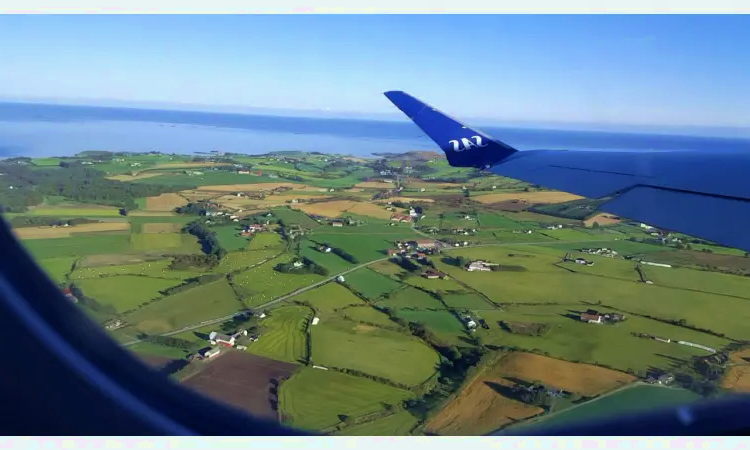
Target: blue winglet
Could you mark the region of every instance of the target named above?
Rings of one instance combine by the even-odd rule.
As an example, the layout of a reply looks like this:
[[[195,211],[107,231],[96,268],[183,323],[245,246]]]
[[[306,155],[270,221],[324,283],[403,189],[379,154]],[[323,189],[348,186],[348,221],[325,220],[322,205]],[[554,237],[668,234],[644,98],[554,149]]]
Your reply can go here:
[[[383,94],[431,138],[444,151],[451,166],[458,167],[465,167],[488,168],[517,152],[517,150],[475,129],[469,127],[402,91],[390,91]]]

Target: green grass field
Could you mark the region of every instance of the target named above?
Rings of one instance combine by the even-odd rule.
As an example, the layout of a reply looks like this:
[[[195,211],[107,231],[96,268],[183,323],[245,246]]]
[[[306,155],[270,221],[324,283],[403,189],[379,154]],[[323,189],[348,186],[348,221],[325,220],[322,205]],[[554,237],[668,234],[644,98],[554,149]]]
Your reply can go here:
[[[595,420],[616,414],[630,414],[649,411],[654,409],[675,406],[696,401],[700,399],[698,395],[690,391],[676,388],[646,385],[637,385],[625,388],[613,394],[565,410],[559,413],[534,422],[534,426],[540,427],[573,424],[588,420]],[[527,430],[533,425],[522,424],[514,427],[514,431]]]
[[[405,436],[409,435],[411,430],[417,425],[418,419],[406,411],[401,411],[389,416],[359,425],[349,426],[344,428],[340,431],[334,434],[338,436]]]
[[[242,249],[247,249],[250,238],[241,236],[241,227],[233,225],[228,225],[226,226],[215,227],[210,230],[215,232],[220,245],[228,251],[230,252]]]
[[[288,208],[284,207],[280,208],[275,208],[271,211],[273,215],[282,220],[285,225],[289,226],[298,225],[304,228],[315,228],[321,225],[320,224],[302,212]]]
[[[355,265],[332,253],[323,253],[318,251],[313,243],[307,240],[301,240],[299,256],[305,257],[324,267],[334,274],[350,269]]]
[[[64,238],[40,239],[22,240],[21,242],[34,258],[38,260],[51,258],[72,257],[80,257],[89,255],[115,253],[127,253],[131,251],[129,234],[124,233],[122,234],[96,234],[80,235]]]
[[[399,282],[377,273],[367,268],[363,268],[350,273],[346,277],[346,283],[358,292],[370,299],[375,300],[386,294],[394,291],[402,285]]]
[[[114,306],[118,313],[133,310],[148,301],[162,296],[160,291],[181,283],[179,280],[172,280],[158,279],[136,276],[123,275],[101,278],[94,278],[74,281],[76,285],[80,288],[86,296],[91,297],[103,304],[108,304]]]
[[[445,304],[450,307],[460,309],[478,310],[491,309],[495,307],[482,297],[477,294],[465,292],[461,293],[452,293],[443,294],[442,299]]]
[[[351,307],[346,308],[342,313],[343,316],[351,320],[380,326],[388,328],[397,328],[396,324],[385,314],[378,311],[368,305],[363,305],[365,306]]]
[[[370,326],[354,324],[350,321],[336,320],[329,320],[312,327],[312,358],[315,364],[352,369],[389,379],[395,382],[416,386],[434,374],[439,358],[438,354],[425,344],[411,336]]]
[[[276,233],[267,232],[263,232],[257,234],[253,236],[248,247],[249,250],[260,250],[268,248],[273,248],[280,247],[284,245],[284,243],[280,235]]]
[[[394,309],[403,308],[428,309],[444,309],[445,307],[442,303],[424,292],[409,286],[408,288],[402,289],[396,292],[387,299],[377,302],[378,306],[386,307]]]
[[[302,293],[294,297],[293,300],[309,302],[312,306],[318,310],[318,316],[322,321],[337,314],[333,310],[344,308],[351,305],[363,305],[364,303],[361,299],[352,293],[345,287],[337,283],[331,282],[317,288]]]
[[[705,351],[674,343],[664,343],[654,340],[635,337],[630,333],[646,333],[675,340],[683,340],[709,346],[718,349],[728,344],[728,340],[687,329],[635,316],[628,316],[626,321],[614,325],[585,323],[578,320],[581,312],[592,306],[571,304],[567,305],[537,305],[508,307],[506,311],[493,310],[479,311],[480,316],[490,325],[490,330],[478,329],[476,333],[488,344],[509,346],[549,353],[550,356],[571,361],[603,364],[622,371],[631,370],[645,372],[650,367],[669,369],[675,360],[686,360],[694,356],[708,355]],[[551,329],[543,336],[526,336],[503,331],[499,325],[499,321],[548,324]],[[593,306],[601,311],[610,311],[601,307]]]
[[[320,233],[315,233],[309,238],[322,244],[327,244],[333,247],[344,249],[361,263],[379,259],[386,257],[385,251],[394,246],[393,239],[388,236],[380,235],[358,234],[350,233],[346,234]]]
[[[267,260],[269,264],[274,265],[272,259],[281,253],[281,249],[266,249],[262,250],[250,250],[227,253],[214,271],[215,272],[221,273],[244,269],[261,263]]]
[[[323,276],[312,274],[285,274],[277,272],[273,269],[276,264],[291,261],[291,256],[283,256],[273,261],[235,275],[235,284],[246,305],[251,306],[259,305],[324,279]]]
[[[134,250],[139,251],[145,251],[161,249],[171,249],[180,247],[182,244],[182,235],[178,233],[153,233],[143,234],[135,233],[131,235],[131,245]]]
[[[122,217],[119,212],[119,208],[112,207],[104,208],[88,208],[83,205],[75,207],[50,207],[46,206],[37,208],[24,213],[28,215],[49,216],[65,218],[88,217],[94,218],[101,217]]]
[[[71,274],[70,278],[74,280],[78,279],[97,278],[102,276],[123,275],[136,275],[154,278],[172,279],[179,280],[199,276],[205,272],[197,270],[174,271],[168,268],[172,259],[162,259],[162,260],[142,262],[137,263],[78,268]]]
[[[282,383],[279,394],[279,411],[289,418],[288,423],[296,427],[311,430],[318,430],[341,423],[340,415],[356,417],[383,410],[385,403],[394,405],[412,397],[412,393],[363,378],[348,375],[330,370],[326,371],[312,368],[303,368],[297,372],[288,380]]]
[[[469,336],[463,325],[454,315],[447,311],[433,311],[411,310],[399,309],[396,313],[397,316],[406,320],[423,324],[426,328],[433,332],[438,338],[450,345],[466,345],[465,339]]]
[[[58,258],[52,258],[36,260],[36,262],[48,275],[51,279],[57,283],[62,283],[65,279],[65,275],[71,272],[73,264],[78,258],[74,257],[62,257]]]
[[[145,306],[126,316],[124,320],[143,332],[151,334],[164,333],[203,321],[228,315],[244,308],[242,304],[238,301],[230,285],[224,279],[216,282],[200,286],[178,294],[167,297]]]
[[[520,223],[512,220],[510,218],[503,215],[490,213],[481,213],[477,215],[478,225],[483,228],[505,228],[509,229],[532,228],[529,224]]]
[[[248,351],[254,354],[278,360],[293,362],[306,362],[306,334],[305,330],[306,324],[312,317],[312,311],[308,308],[300,306],[289,306],[274,309],[261,323],[262,334],[259,340],[249,345]]]

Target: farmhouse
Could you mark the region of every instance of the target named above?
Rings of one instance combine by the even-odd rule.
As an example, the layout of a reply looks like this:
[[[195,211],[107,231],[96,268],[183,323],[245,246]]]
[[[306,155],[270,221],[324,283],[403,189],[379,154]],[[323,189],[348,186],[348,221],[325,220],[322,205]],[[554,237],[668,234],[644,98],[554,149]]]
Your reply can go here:
[[[592,310],[588,309],[585,313],[581,314],[581,320],[585,322],[601,324],[602,322],[602,316],[596,310]]]
[[[314,317],[312,321],[312,325],[316,325],[318,324],[320,319],[318,317]]]
[[[482,261],[476,261],[467,265],[466,268],[467,271],[492,271],[491,266],[498,266],[494,263],[489,263]]]
[[[433,240],[427,239],[419,239],[413,242],[417,248],[433,248],[438,246],[437,242]]]
[[[217,356],[221,353],[221,350],[218,346],[214,348],[203,351],[202,356],[207,359],[209,359],[213,358]]]
[[[428,279],[444,279],[448,276],[446,274],[432,269],[428,269],[422,276]]]
[[[335,220],[337,221],[332,221],[331,224],[334,227],[343,227],[343,222],[341,221]]]
[[[209,335],[209,340],[212,344],[217,345],[221,345],[226,347],[230,347],[234,346],[235,342],[235,337],[226,335],[215,332],[211,332]]]

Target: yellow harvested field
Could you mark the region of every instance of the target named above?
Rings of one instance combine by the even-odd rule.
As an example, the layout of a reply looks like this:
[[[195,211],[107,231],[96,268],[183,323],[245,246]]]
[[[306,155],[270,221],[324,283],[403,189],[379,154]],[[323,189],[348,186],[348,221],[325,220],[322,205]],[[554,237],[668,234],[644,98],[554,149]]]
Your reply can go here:
[[[732,363],[737,364],[750,364],[750,348],[730,353],[729,357]]]
[[[499,193],[476,196],[472,196],[472,199],[485,204],[516,200],[524,200],[531,204],[546,204],[561,203],[585,198],[573,194],[556,191],[541,191],[539,192]]]
[[[386,210],[383,206],[370,203],[366,203],[347,200],[337,200],[335,201],[323,202],[308,204],[300,204],[292,205],[292,208],[300,210],[308,214],[312,214],[330,217],[337,217],[346,212],[354,214],[384,219],[389,219],[393,213]]]
[[[436,201],[430,198],[412,197],[395,197],[388,199],[376,200],[375,203],[379,203],[381,204],[394,201],[409,202],[424,202],[428,203]]]
[[[191,202],[199,201],[215,197],[221,193],[214,193],[205,191],[191,190],[186,190],[184,191],[180,191],[179,194],[186,198]]]
[[[128,211],[128,216],[139,217],[171,217],[177,215],[170,211],[154,211],[138,210]]]
[[[17,228],[13,230],[16,235],[19,239],[36,239],[59,238],[64,238],[69,237],[74,234],[94,232],[115,231],[124,231],[129,230],[130,224],[126,222],[108,222],[106,223],[94,223],[65,227],[31,227]]]
[[[172,169],[187,168],[210,167],[215,166],[226,165],[225,163],[209,162],[193,162],[187,163],[182,162],[169,164],[171,163],[160,164],[153,166],[152,169]]]
[[[295,183],[283,182],[277,183],[260,183],[242,184],[220,185],[216,185],[202,186],[197,189],[199,191],[223,192],[250,191],[271,190],[280,187],[289,187],[296,190],[303,190],[309,187],[308,186]]]
[[[182,226],[181,224],[177,223],[146,223],[142,225],[142,233],[146,234],[165,233],[172,233],[179,232]]]
[[[375,181],[371,182],[361,182],[355,185],[354,188],[385,189],[392,189],[395,187],[395,183],[390,183]]]
[[[615,216],[609,214],[601,213],[603,214],[598,214],[584,221],[585,226],[592,227],[595,222],[601,226],[618,224],[622,221]]]
[[[508,378],[520,379],[528,382],[539,381],[550,386],[589,397],[598,395],[613,389],[636,381],[636,377],[620,372],[592,365],[569,362],[548,357],[529,353],[511,353],[500,360],[497,365],[499,375]]]
[[[338,200],[336,201],[324,202],[309,204],[297,204],[292,206],[292,208],[300,210],[308,214],[312,214],[330,217],[338,217],[344,212],[353,207],[357,202],[345,200]]]
[[[143,173],[136,173],[136,175],[129,175],[123,174],[107,177],[107,179],[126,182],[129,181],[133,181],[143,179],[152,178],[166,174],[163,172],[150,171]]]
[[[441,182],[413,181],[415,182],[410,182],[406,185],[411,188],[438,189],[443,189],[450,188],[461,189],[464,185],[457,183]]]
[[[722,381],[721,386],[722,388],[739,392],[750,392],[750,365],[746,366],[735,366],[730,368]]]
[[[349,192],[356,193],[364,191],[360,188],[352,188],[348,189],[345,189],[344,192]]]
[[[175,193],[167,193],[157,196],[146,198],[146,211],[172,211],[176,208],[184,205],[188,203],[187,199]]]
[[[446,436],[474,436],[486,434],[515,421],[529,418],[544,412],[542,408],[524,403],[504,396],[500,393],[505,389],[510,390],[514,383],[494,375],[491,370],[489,373],[478,376],[454,399],[426,424],[426,431]]]

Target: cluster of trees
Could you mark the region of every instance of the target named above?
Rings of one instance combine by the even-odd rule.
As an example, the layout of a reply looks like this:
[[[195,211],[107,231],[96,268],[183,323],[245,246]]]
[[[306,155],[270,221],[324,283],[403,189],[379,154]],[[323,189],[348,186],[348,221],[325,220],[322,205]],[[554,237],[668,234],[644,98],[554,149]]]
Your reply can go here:
[[[171,287],[161,291],[161,294],[165,296],[173,295],[193,288],[219,280],[226,276],[223,274],[208,274],[184,280],[186,281],[179,285]]]
[[[179,214],[186,215],[201,215],[204,211],[208,209],[208,204],[205,202],[191,202],[185,205],[175,208],[175,212]]]
[[[0,212],[25,212],[29,206],[41,203],[45,196],[63,196],[74,201],[86,203],[94,203],[129,209],[137,208],[135,200],[139,198],[158,195],[165,193],[195,188],[195,186],[172,186],[123,182],[105,179],[105,173],[88,166],[77,166],[63,161],[60,168],[33,168],[26,161],[6,160],[0,164],[0,172],[4,174],[0,180]]]
[[[182,230],[183,232],[191,234],[197,238],[202,247],[202,251],[207,255],[215,255],[218,260],[222,259],[228,251],[221,246],[216,235],[216,233],[207,228],[201,221],[193,221],[186,225]]]
[[[274,268],[277,272],[293,274],[307,274],[312,273],[324,276],[329,275],[329,271],[326,268],[315,263],[311,260],[305,257],[300,260],[297,260],[286,263],[279,263]],[[302,262],[301,266],[297,267],[293,264],[296,262]]]
[[[194,267],[197,268],[212,268],[219,264],[219,258],[214,254],[191,254],[187,255],[178,255],[174,257],[168,268],[172,270],[186,270]]]
[[[141,333],[136,337],[145,342],[189,351],[197,348],[198,344],[194,342],[174,337],[153,335]]]
[[[47,216],[16,216],[8,220],[12,227],[17,228],[26,227],[47,226],[51,226],[55,225],[60,226],[68,225],[72,226],[89,223],[97,223],[100,221],[96,220],[83,218],[63,219]]]

